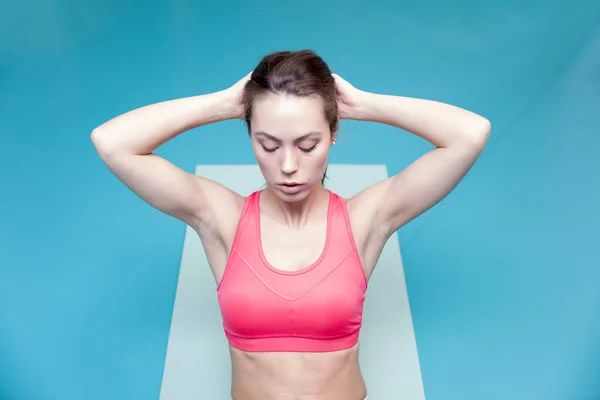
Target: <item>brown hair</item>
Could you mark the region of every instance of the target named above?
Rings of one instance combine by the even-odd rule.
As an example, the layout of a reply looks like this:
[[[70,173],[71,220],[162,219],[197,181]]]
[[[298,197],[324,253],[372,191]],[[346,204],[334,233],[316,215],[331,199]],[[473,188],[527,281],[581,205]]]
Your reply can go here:
[[[251,131],[251,120],[254,102],[258,97],[267,93],[278,93],[302,96],[318,95],[322,98],[324,106],[324,115],[329,124],[330,133],[333,135],[338,130],[338,116],[337,97],[334,78],[330,69],[324,60],[312,50],[300,50],[298,51],[279,51],[264,56],[252,73],[250,78],[245,87],[245,118],[249,135]]]

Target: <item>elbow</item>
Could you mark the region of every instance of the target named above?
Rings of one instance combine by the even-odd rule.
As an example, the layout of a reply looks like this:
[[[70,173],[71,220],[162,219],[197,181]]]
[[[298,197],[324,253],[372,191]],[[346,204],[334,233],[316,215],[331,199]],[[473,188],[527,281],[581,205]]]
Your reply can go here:
[[[485,146],[490,136],[491,130],[491,122],[487,118],[479,116],[476,122],[474,122],[468,131],[469,132],[468,137],[470,142],[477,146]]]
[[[96,128],[94,129],[93,129],[90,135],[90,138],[93,144],[96,145],[100,141],[101,135],[100,128]]]
[[[483,144],[487,143],[491,133],[491,122],[486,118],[482,117],[481,127],[479,129],[478,134],[483,142]]]
[[[90,139],[92,143],[97,150],[101,147],[104,146],[105,138],[101,128],[97,127],[98,128],[93,129],[90,135]]]
[[[480,135],[481,135],[487,138],[490,136],[491,130],[491,123],[487,118],[483,117],[480,118],[482,118],[480,130],[479,131]]]
[[[114,150],[110,150],[115,148],[114,144],[110,144],[109,135],[104,128],[98,127],[93,129],[90,135],[90,139],[94,147],[98,154],[102,157],[109,155],[114,152]]]

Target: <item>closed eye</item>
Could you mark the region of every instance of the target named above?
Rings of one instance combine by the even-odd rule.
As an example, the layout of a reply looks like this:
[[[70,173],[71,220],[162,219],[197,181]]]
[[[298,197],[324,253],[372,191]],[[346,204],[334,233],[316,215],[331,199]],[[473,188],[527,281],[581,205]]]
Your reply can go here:
[[[316,146],[316,144],[309,148],[306,148],[300,147],[301,151],[308,153],[314,150]]]
[[[271,153],[275,151],[278,147],[268,148],[263,145],[261,145],[264,150],[265,151]]]

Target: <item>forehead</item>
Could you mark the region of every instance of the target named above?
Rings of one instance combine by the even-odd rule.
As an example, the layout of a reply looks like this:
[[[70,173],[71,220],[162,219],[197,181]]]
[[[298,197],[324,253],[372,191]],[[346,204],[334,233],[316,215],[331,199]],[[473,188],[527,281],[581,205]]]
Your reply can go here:
[[[323,102],[319,96],[302,97],[290,95],[274,94],[268,94],[257,99],[253,105],[252,124],[252,132],[262,131],[278,137],[297,136],[304,135],[309,132],[313,131],[326,133],[328,130],[328,126],[323,109]]]

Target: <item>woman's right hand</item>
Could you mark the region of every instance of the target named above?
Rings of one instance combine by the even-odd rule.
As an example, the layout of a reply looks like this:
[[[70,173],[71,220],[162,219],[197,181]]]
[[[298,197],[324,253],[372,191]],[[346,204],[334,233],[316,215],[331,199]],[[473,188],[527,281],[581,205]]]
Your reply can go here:
[[[245,119],[245,111],[244,90],[246,84],[250,79],[252,72],[248,73],[248,74],[233,85],[225,90],[226,93],[233,103],[233,118],[241,119]]]

